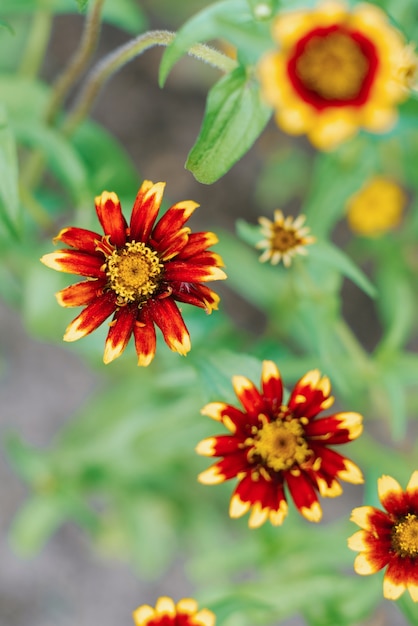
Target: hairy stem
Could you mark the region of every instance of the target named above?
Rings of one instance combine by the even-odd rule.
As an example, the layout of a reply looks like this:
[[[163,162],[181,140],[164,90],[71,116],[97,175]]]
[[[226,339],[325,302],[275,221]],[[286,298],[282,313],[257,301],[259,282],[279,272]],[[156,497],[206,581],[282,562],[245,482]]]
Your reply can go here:
[[[60,76],[55,83],[52,94],[45,116],[47,124],[52,125],[55,121],[56,116],[70,89],[82,73],[96,49],[100,32],[101,18],[101,13],[103,6],[105,0],[95,0],[92,5],[92,8],[86,18],[82,37],[79,46],[64,72]]]
[[[88,76],[78,100],[63,126],[63,132],[69,136],[88,114],[105,83],[120,69],[127,63],[141,54],[146,50],[157,45],[168,46],[174,39],[175,33],[168,31],[150,31],[124,44],[102,59],[91,72]],[[204,44],[197,44],[188,49],[188,54],[226,72],[230,71],[236,67],[236,61],[214,49]]]

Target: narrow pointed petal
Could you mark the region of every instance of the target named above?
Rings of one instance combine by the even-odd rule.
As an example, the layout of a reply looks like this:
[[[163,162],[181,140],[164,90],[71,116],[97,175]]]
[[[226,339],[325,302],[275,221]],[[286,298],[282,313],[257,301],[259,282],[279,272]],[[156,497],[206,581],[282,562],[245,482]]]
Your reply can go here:
[[[194,233],[190,233],[187,244],[181,251],[178,256],[178,259],[184,260],[192,257],[205,251],[209,247],[219,242],[218,237],[214,233],[210,232],[198,232]]]
[[[103,279],[97,279],[95,280],[90,280],[71,285],[56,293],[56,297],[59,304],[64,307],[72,307],[88,305],[98,298],[103,293],[103,289],[107,281]]]
[[[160,182],[155,184],[150,181],[145,180],[138,192],[134,205],[131,217],[130,226],[130,240],[140,242],[146,242],[149,238],[160,208],[166,183]]]
[[[134,325],[136,320],[136,309],[128,305],[117,310],[111,323],[105,344],[105,348],[103,360],[106,365],[120,356],[122,354],[126,347],[132,334]]]
[[[312,420],[306,425],[305,430],[306,436],[315,441],[320,441],[328,445],[336,445],[346,443],[360,436],[363,430],[362,416],[357,413],[340,413],[322,418]]]
[[[321,458],[321,470],[330,476],[332,476],[354,484],[362,484],[364,481],[362,473],[358,467],[353,462],[332,449],[312,441],[310,441],[310,447],[314,452],[316,457]]]
[[[167,263],[165,267],[165,279],[168,281],[191,283],[202,282],[206,282],[216,280],[222,280],[226,278],[225,272],[215,265],[203,266],[190,261],[179,261],[175,260]]]
[[[105,293],[90,304],[75,318],[67,328],[64,337],[64,341],[73,342],[89,334],[101,325],[115,310],[115,294],[111,293]]]
[[[127,224],[125,219],[122,214],[120,202],[118,196],[113,192],[104,191],[101,195],[96,197],[95,200],[96,211],[105,235],[109,235],[111,243],[117,247],[122,247],[126,242],[126,232]]]
[[[141,310],[139,319],[135,324],[133,330],[135,342],[135,346],[138,357],[138,366],[148,366],[154,358],[156,349],[156,336],[154,324],[148,310],[148,306]]]
[[[227,435],[219,435],[221,436],[207,438],[201,441],[196,448],[196,453],[206,456],[224,456],[237,453],[241,450],[241,440],[235,436]]]
[[[286,480],[289,490],[293,500],[303,517],[312,522],[319,522],[322,516],[322,511],[312,482],[304,472],[299,470],[297,473],[285,472]]]
[[[206,313],[210,313],[214,310],[218,310],[218,305],[220,301],[220,297],[212,290],[205,285],[197,285],[189,283],[180,283],[180,285],[173,286],[173,298],[177,301],[193,305],[205,309]]]
[[[276,365],[271,361],[264,361],[262,371],[262,382],[263,394],[274,413],[278,410],[282,403],[283,393],[283,385],[279,371]]]
[[[289,399],[288,406],[295,417],[305,417],[309,419],[317,415],[319,412],[328,408],[332,405],[333,399],[330,395],[331,388],[329,379],[325,376],[321,378],[319,370],[312,370],[303,376],[296,384]]]
[[[264,413],[266,409],[266,403],[255,385],[247,378],[243,376],[234,376],[232,380],[234,390],[244,409],[247,414],[253,417],[258,417],[259,413]]]
[[[65,249],[44,255],[40,260],[44,264],[48,267],[57,271],[80,275],[93,278],[103,278],[105,275],[102,268],[103,264],[103,258],[75,250],[65,250]]]
[[[175,351],[184,356],[191,348],[190,337],[180,312],[174,301],[170,297],[158,300],[154,300],[148,305],[150,314],[154,322],[160,329],[166,343],[171,350]]]
[[[158,244],[158,248],[160,256],[161,261],[165,262],[178,255],[178,254],[187,243],[190,231],[187,227],[182,229],[171,233],[168,233]]]
[[[152,238],[158,243],[167,238],[171,233],[179,231],[184,225],[194,211],[199,205],[192,201],[183,201],[171,206],[161,218],[155,227],[152,233]]]
[[[97,243],[102,240],[102,236],[92,231],[80,228],[72,227],[68,227],[63,229],[62,229],[54,239],[54,243],[61,242],[80,251],[92,254],[98,253],[96,252]]]

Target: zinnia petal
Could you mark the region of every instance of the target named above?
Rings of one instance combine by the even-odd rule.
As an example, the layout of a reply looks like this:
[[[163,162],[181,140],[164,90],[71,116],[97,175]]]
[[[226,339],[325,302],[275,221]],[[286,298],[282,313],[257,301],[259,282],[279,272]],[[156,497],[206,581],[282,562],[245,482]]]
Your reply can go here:
[[[67,328],[64,337],[64,341],[71,342],[75,341],[89,334],[101,325],[115,310],[115,297],[113,293],[106,292],[100,296],[86,307],[71,323]]]
[[[103,360],[106,365],[120,356],[125,349],[132,334],[134,325],[136,320],[136,310],[131,306],[127,305],[118,309],[115,314],[114,318],[110,324],[108,335],[106,340]]]
[[[126,234],[127,224],[125,219],[122,214],[120,202],[118,196],[113,192],[104,191],[101,195],[96,197],[95,200],[96,211],[105,234],[109,236],[112,244],[117,247],[122,247],[126,242]]]

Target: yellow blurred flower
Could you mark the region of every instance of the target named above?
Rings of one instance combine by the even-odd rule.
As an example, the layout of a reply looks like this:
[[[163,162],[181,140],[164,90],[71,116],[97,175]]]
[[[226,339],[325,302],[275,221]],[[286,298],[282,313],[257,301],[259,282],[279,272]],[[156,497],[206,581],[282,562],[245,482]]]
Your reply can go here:
[[[396,183],[381,176],[376,176],[368,181],[356,194],[351,197],[347,203],[347,219],[350,227],[355,233],[365,236],[378,236],[393,229],[399,224],[406,201],[406,197],[403,191]]]
[[[315,242],[315,238],[308,235],[309,231],[308,227],[303,227],[305,220],[305,216],[301,215],[295,219],[291,216],[284,217],[283,212],[277,209],[274,213],[274,222],[264,217],[260,217],[258,221],[261,225],[261,233],[265,238],[257,243],[255,248],[265,250],[259,258],[260,262],[270,261],[274,266],[282,260],[285,267],[291,266],[292,257],[297,254],[306,255],[307,253],[305,246]]]
[[[407,98],[415,56],[399,32],[391,26],[385,13],[378,7],[364,2],[349,10],[342,1],[326,0],[311,10],[298,10],[280,14],[273,24],[273,37],[280,48],[265,55],[259,63],[259,77],[266,100],[276,109],[276,122],[286,133],[297,135],[306,133],[313,144],[320,149],[329,150],[356,134],[361,126],[371,132],[386,132],[396,121],[396,105]]]

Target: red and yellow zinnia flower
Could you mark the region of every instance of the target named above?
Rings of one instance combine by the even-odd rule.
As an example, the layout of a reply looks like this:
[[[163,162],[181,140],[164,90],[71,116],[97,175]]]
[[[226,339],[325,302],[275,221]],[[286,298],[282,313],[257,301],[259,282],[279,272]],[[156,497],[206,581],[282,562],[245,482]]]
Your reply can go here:
[[[320,149],[331,149],[357,132],[360,127],[372,132],[385,132],[396,122],[396,106],[408,96],[413,62],[410,51],[400,33],[391,26],[385,13],[373,4],[361,3],[349,10],[343,2],[335,0],[326,0],[311,10],[298,10],[280,14],[273,24],[273,37],[280,48],[264,56],[259,63],[259,75],[263,92],[266,98],[276,110],[276,121],[284,131],[296,135],[306,133],[313,144]],[[404,68],[406,56],[408,60],[408,71]]]
[[[71,246],[43,256],[41,261],[50,268],[87,277],[87,280],[68,287],[57,293],[58,303],[65,307],[86,306],[71,323],[64,334],[64,341],[75,341],[97,329],[113,313],[105,345],[104,362],[108,363],[120,356],[133,333],[138,359],[138,365],[147,366],[155,356],[156,342],[155,325],[159,327],[170,349],[184,355],[190,350],[190,338],[176,301],[191,304],[205,309],[208,313],[217,308],[220,297],[202,283],[225,278],[221,256],[207,249],[218,241],[212,232],[192,232],[184,225],[198,205],[190,200],[173,204],[156,224],[165,184],[144,181],[135,200],[129,226],[122,213],[119,199],[115,193],[105,191],[95,199],[96,212],[105,235],[75,227],[63,228],[54,241]]]
[[[361,575],[367,575],[375,573],[387,566],[384,576],[383,589],[384,597],[391,600],[397,600],[407,588],[413,601],[418,603],[418,470],[412,474],[405,492],[394,478],[384,475],[378,480],[378,496],[386,512],[370,506],[357,507],[352,511],[351,520],[357,524],[363,530],[358,531],[348,539],[348,547],[360,553],[354,561],[354,570]]]
[[[260,393],[252,382],[243,376],[234,376],[233,381],[234,390],[242,405],[242,409],[220,402],[209,403],[201,410],[203,414],[223,423],[231,434],[207,438],[199,443],[196,449],[200,455],[224,457],[198,476],[203,484],[217,484],[233,478],[238,478],[239,482],[231,499],[230,516],[234,518],[239,517],[251,510],[249,527],[258,527],[268,519],[274,525],[281,525],[286,516],[288,508],[285,491],[286,487],[300,513],[309,521],[317,522],[323,517],[317,494],[326,497],[340,496],[342,489],[338,479],[357,484],[363,482],[361,470],[352,462],[328,446],[346,443],[358,437],[362,431],[362,415],[352,412],[342,412],[318,418],[319,413],[333,404],[330,381],[317,370],[310,371],[296,383],[287,403],[283,405],[283,386],[280,374],[275,364],[270,361],[263,361]]]
[[[187,598],[180,600],[176,605],[170,597],[161,597],[157,600],[155,609],[148,605],[142,605],[133,612],[133,617],[135,626],[215,626],[216,619],[214,614],[207,609],[198,610],[197,602],[193,599]]]

